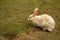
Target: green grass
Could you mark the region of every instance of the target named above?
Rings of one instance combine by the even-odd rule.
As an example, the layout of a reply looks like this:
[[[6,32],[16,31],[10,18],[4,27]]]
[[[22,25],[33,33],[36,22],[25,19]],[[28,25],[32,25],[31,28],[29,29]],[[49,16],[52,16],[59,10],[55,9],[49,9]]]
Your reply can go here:
[[[37,30],[37,32],[39,32],[39,33],[34,32],[34,33],[31,33],[32,37],[34,37],[34,38],[38,37],[37,35],[36,37],[33,34],[35,34],[35,35],[40,34],[40,36],[39,36],[40,38],[37,38],[37,39],[31,39],[31,40],[38,40],[38,39],[41,39],[41,40],[47,40],[47,37],[49,40],[55,40],[54,38],[55,38],[56,35],[56,40],[60,40],[60,31],[59,31],[60,30],[60,27],[59,26],[60,26],[60,0],[45,0],[45,1],[44,0],[0,0],[0,36],[2,36],[3,34],[5,34],[5,33],[9,33],[14,35],[19,35],[20,33],[25,33],[25,31],[32,31],[35,30],[35,27],[32,27],[32,26],[28,25],[27,19],[28,17],[33,11],[33,9],[37,7],[39,8],[39,14],[43,14],[46,13],[52,16],[55,19],[56,22],[56,24],[58,27],[56,28],[58,32],[57,32],[57,34],[55,32],[50,34],[51,33],[43,32],[43,31],[39,31],[38,29],[36,29]],[[47,36],[47,34],[49,35]],[[44,37],[42,38],[42,36]],[[49,38],[48,36],[50,36]],[[45,34],[42,34],[45,33]],[[50,10],[48,11],[48,10]],[[27,28],[29,28],[27,29]],[[23,40],[25,40],[23,39]],[[42,33],[41,33],[42,32]],[[41,37],[40,36],[41,36]],[[28,39],[27,40],[28,40]]]

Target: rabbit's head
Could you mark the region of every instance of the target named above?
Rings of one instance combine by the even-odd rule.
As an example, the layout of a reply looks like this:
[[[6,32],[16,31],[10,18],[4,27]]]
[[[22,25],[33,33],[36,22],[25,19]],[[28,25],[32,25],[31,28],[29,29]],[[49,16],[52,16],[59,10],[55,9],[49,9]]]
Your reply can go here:
[[[38,8],[35,8],[33,12],[33,14],[32,14],[28,17],[28,21],[32,22],[35,18],[36,15],[37,17],[38,12]]]

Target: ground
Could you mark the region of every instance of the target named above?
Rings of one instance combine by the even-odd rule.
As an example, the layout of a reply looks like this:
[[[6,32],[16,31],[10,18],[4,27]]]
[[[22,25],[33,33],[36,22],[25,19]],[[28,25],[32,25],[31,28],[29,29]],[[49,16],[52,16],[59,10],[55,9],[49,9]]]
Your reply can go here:
[[[60,26],[59,28],[60,24],[60,20],[59,22],[60,18],[60,0],[0,0],[0,40],[60,40]],[[32,13],[34,9],[35,8],[38,7],[39,9],[38,15],[44,14],[45,13],[50,15],[54,18],[56,22],[56,26],[57,26],[55,29],[55,31],[51,32],[44,31],[41,29],[37,27],[33,26],[29,24],[28,23],[27,19],[30,14],[32,14]]]

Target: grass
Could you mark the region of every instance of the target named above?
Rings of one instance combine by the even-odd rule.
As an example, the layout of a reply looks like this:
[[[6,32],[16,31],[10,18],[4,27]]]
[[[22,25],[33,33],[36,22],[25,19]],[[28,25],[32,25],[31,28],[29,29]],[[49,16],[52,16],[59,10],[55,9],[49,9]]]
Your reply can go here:
[[[60,27],[59,26],[60,26],[60,0],[0,0],[0,36],[3,36],[4,34],[8,33],[16,36],[16,37],[14,40],[16,39],[16,40],[19,40],[22,39],[22,40],[60,40],[60,31],[59,30],[60,30]],[[56,28],[57,29],[57,32],[52,32],[52,33],[45,32],[39,29],[39,28],[38,28],[28,25],[27,19],[30,14],[32,13],[34,8],[38,7],[39,8],[39,14],[43,14],[46,13],[52,16],[55,20],[56,21],[56,24],[58,27]],[[4,39],[7,40],[7,38],[4,38],[0,40],[4,40]],[[19,37],[17,38],[18,35]],[[9,37],[9,35],[7,37]],[[22,35],[20,36],[20,35]],[[21,37],[23,37],[21,38]],[[5,35],[6,36],[6,35]],[[30,38],[30,39],[29,39]]]

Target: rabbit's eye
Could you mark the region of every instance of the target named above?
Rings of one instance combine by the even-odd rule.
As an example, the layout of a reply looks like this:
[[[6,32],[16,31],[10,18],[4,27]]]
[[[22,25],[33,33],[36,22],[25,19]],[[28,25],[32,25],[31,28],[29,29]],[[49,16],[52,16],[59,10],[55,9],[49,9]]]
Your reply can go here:
[[[30,16],[29,18],[31,18]]]

